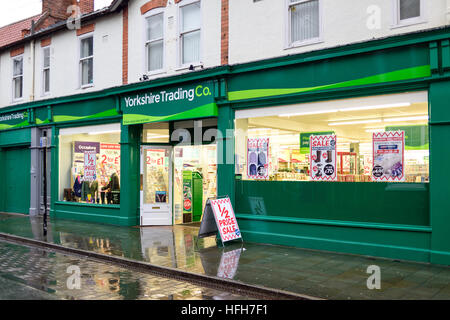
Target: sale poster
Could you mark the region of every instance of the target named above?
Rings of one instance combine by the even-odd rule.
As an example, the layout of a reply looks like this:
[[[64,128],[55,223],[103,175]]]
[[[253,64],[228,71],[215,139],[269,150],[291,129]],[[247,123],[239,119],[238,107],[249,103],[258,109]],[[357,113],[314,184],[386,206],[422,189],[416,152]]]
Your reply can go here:
[[[405,138],[404,131],[386,131],[384,132],[379,132],[373,133],[373,162],[372,177],[374,181],[405,181],[404,166],[404,156]]]
[[[92,181],[96,180],[97,176],[97,172],[96,167],[97,169],[96,163],[97,155],[95,151],[86,151],[84,154],[84,180],[87,181]]]
[[[215,219],[223,243],[224,242],[229,241],[241,238],[241,235],[230,199],[228,198],[216,199],[210,199],[211,207],[212,207]]]
[[[311,180],[316,181],[337,181],[336,164],[336,135],[311,135],[310,138],[310,176]]]
[[[248,178],[253,179],[268,179],[269,175],[269,138],[257,138],[255,139],[248,139],[247,144],[247,174]]]
[[[100,143],[99,167],[98,165],[99,176],[102,183],[106,184],[109,180],[112,174],[116,173],[120,176],[120,144],[104,143]]]

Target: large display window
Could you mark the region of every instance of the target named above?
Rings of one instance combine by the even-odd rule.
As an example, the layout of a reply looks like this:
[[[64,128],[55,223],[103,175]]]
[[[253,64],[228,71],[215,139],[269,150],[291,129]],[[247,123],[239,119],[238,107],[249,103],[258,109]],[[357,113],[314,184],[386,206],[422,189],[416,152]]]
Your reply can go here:
[[[69,202],[98,204],[105,205],[120,205],[120,124],[107,124],[109,125],[88,126],[60,129],[59,134],[59,200]]]
[[[400,94],[395,94],[285,106],[243,110],[236,111],[235,130],[236,173],[246,180],[305,181],[318,180],[348,182],[368,182],[383,181],[419,183],[429,182],[428,96],[426,92],[411,92]],[[321,143],[331,143],[327,150]],[[315,149],[317,140],[320,147]]]

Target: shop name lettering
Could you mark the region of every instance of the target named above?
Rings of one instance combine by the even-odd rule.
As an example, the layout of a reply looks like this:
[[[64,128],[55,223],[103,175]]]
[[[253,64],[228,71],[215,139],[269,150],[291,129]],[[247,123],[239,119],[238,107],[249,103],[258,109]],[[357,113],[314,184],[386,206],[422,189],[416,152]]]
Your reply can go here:
[[[18,119],[22,119],[23,120],[27,115],[27,113],[23,112],[21,113],[15,113],[7,115],[4,115],[0,116],[0,122],[12,120]]]
[[[125,97],[125,103],[127,108],[132,107],[153,104],[183,100],[193,101],[197,97],[208,96],[212,96],[211,90],[207,87],[203,87],[202,85],[198,85],[195,89],[185,89],[179,88],[175,91],[169,91],[171,92],[163,91],[155,94],[153,93],[142,95],[136,95],[136,97]]]

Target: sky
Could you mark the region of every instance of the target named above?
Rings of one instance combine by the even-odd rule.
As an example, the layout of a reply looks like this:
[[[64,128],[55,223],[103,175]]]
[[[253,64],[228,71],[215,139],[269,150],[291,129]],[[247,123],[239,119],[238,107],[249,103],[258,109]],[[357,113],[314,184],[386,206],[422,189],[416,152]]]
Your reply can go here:
[[[12,23],[41,13],[42,7],[42,0],[0,0],[0,27],[7,25]],[[95,9],[97,10],[109,5],[113,0],[95,0]]]

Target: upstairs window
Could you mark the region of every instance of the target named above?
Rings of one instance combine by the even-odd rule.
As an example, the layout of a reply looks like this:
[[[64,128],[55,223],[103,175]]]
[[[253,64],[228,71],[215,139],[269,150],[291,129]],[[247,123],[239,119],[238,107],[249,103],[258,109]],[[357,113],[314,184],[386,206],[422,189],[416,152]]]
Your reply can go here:
[[[13,100],[17,100],[22,98],[23,96],[23,57],[21,56],[19,57],[15,57],[13,60],[13,81],[12,79],[13,85]]]
[[[50,47],[45,47],[43,50],[43,93],[44,95],[49,93],[50,91]]]
[[[181,23],[180,32],[181,54],[181,64],[184,65],[198,63],[200,62],[200,50],[201,28],[201,10],[200,1],[185,5],[180,8]]]
[[[91,36],[80,39],[80,71],[81,87],[91,86],[93,83],[93,38],[94,37]]]
[[[164,18],[163,13],[159,13],[151,16],[146,19],[147,29],[146,44],[147,66],[147,71],[152,72],[163,69],[163,65],[164,45],[164,37],[163,24]]]
[[[396,24],[399,25],[412,24],[422,22],[423,18],[423,5],[422,0],[395,0],[396,12]]]
[[[319,0],[288,0],[288,9],[289,43],[292,47],[298,44],[305,44],[319,41],[320,35],[320,15]]]

